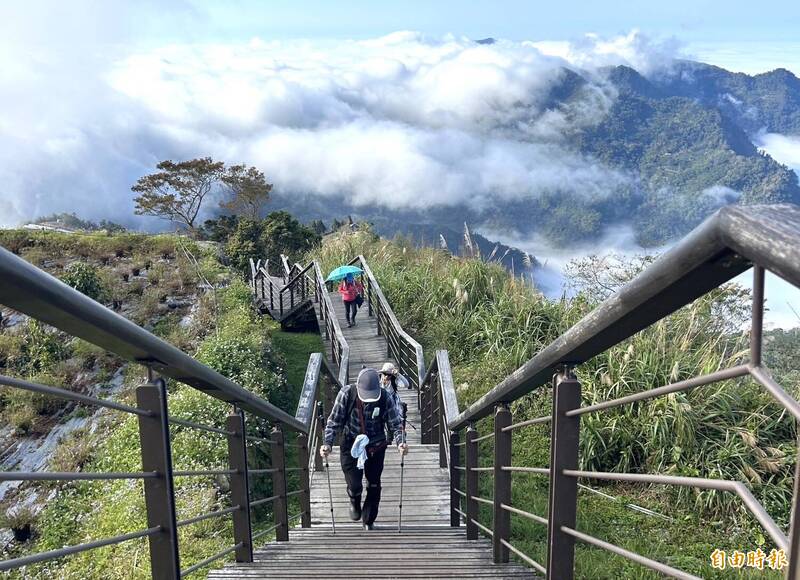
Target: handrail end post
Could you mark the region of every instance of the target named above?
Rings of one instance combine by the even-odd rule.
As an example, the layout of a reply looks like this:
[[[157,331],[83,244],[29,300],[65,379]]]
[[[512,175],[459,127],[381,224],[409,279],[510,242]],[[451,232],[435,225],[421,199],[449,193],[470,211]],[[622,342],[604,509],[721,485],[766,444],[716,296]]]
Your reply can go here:
[[[298,454],[298,463],[301,468],[300,472],[300,488],[305,491],[300,492],[301,524],[301,528],[311,528],[311,522],[310,484],[309,461],[309,437],[304,433],[299,433],[298,438],[299,451]]]

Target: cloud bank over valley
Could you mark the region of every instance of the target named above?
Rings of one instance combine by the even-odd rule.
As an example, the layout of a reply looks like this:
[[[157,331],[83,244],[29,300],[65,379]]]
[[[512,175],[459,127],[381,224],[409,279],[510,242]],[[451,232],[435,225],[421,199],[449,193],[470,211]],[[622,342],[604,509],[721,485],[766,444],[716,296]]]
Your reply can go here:
[[[636,32],[609,41],[591,37],[576,44],[497,41],[483,44],[459,37],[429,38],[414,32],[400,32],[364,41],[253,41],[237,44],[177,44],[124,53],[96,54],[89,61],[42,52],[14,51],[0,80],[0,104],[5,112],[0,121],[0,218],[5,227],[54,211],[75,211],[90,218],[111,218],[131,224],[133,207],[129,186],[160,159],[210,155],[228,161],[253,163],[266,172],[280,194],[343,198],[353,205],[418,210],[434,207],[467,207],[478,212],[487,206],[528,199],[546,192],[598,197],[631,183],[631,176],[580,153],[566,143],[569,136],[604,119],[616,96],[615,88],[593,71],[600,65],[626,63],[648,71],[670,60],[674,47],[652,43]],[[570,70],[581,70],[590,81],[571,86]]]

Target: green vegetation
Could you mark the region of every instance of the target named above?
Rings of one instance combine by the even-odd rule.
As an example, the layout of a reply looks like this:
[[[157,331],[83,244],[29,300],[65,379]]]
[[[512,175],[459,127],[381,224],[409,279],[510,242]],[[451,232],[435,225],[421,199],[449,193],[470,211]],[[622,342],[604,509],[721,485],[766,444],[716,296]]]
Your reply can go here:
[[[298,387],[304,384],[305,373],[308,365],[309,356],[313,353],[324,352],[324,345],[320,335],[316,332],[303,332],[281,331],[276,329],[271,334],[273,348],[282,355],[285,364],[284,371],[288,384]],[[296,387],[292,392],[293,397],[285,408],[296,408],[299,391]]]
[[[105,300],[107,292],[100,277],[96,268],[89,264],[79,262],[75,262],[68,267],[66,272],[62,277],[62,281],[90,298],[101,302]]]
[[[106,220],[102,220],[95,222],[78,217],[74,212],[70,213],[65,212],[48,215],[39,218],[32,222],[38,224],[49,223],[51,224],[56,223],[62,226],[78,230],[91,231],[98,231],[102,230],[108,233],[117,233],[124,232],[125,228],[119,224]]]
[[[249,259],[254,258],[268,259],[273,265],[273,271],[280,268],[280,254],[287,254],[291,260],[296,260],[320,243],[322,237],[313,230],[303,225],[285,211],[271,212],[264,220],[240,219],[235,228],[226,239],[225,252],[232,265],[245,275],[250,275]]]
[[[475,260],[453,258],[444,251],[416,250],[406,244],[385,242],[364,229],[355,234],[332,237],[317,254],[327,269],[363,252],[406,329],[422,341],[429,358],[434,348],[448,348],[462,410],[587,313],[603,297],[602,284],[610,291],[637,271],[637,267],[610,270],[596,261],[575,265],[574,279],[580,291],[575,298],[551,301],[509,276],[501,267]],[[658,473],[732,479],[746,482],[780,525],[787,526],[795,457],[795,427],[768,395],[747,380],[725,382],[584,418],[580,453],[584,469]],[[735,497],[714,492],[671,487],[606,485],[587,480],[586,485],[618,498],[613,501],[585,490],[581,492],[579,529],[704,577],[715,577],[708,564],[712,549],[770,549],[772,543]],[[607,400],[741,363],[746,357],[747,338],[739,330],[747,308],[748,293],[735,286],[723,287],[578,368],[585,404]],[[577,562],[581,578],[651,578],[652,573],[607,553],[579,544]],[[527,466],[546,466],[549,461],[549,433],[545,427],[529,427],[514,436],[514,463]],[[514,505],[546,517],[547,481],[536,475],[514,475]],[[544,560],[544,530],[540,525],[514,516],[514,543],[540,562]],[[545,385],[512,405],[515,421],[550,414],[550,389]],[[667,517],[644,515],[624,506],[628,503],[644,506]],[[490,477],[483,475],[481,497],[491,497]],[[480,450],[484,465],[491,461],[491,445]],[[798,342],[786,348],[785,360],[797,351]],[[478,429],[486,434],[492,423],[482,420]],[[490,513],[484,512],[483,524],[491,524]],[[590,288],[580,284],[587,280],[595,281]]]
[[[310,351],[322,350],[319,335],[280,332],[275,323],[254,313],[249,287],[230,269],[219,263],[217,248],[174,236],[75,234],[34,231],[2,231],[0,242],[28,259],[35,252],[40,265],[74,287],[114,308],[238,383],[293,415]],[[146,527],[142,484],[136,480],[106,482],[26,483],[24,492],[54,493],[41,513],[19,509],[14,494],[7,496],[0,508],[3,525],[13,529],[16,541],[2,556],[12,557],[116,535]],[[0,388],[0,416],[15,427],[18,435],[45,434],[65,419],[94,415],[92,424],[67,433],[50,458],[48,471],[139,471],[140,461],[137,418],[72,404],[16,389]],[[68,336],[35,321],[26,320],[0,332],[0,372],[103,397],[106,382],[117,376],[122,387],[111,396],[132,405],[136,386],[143,381],[143,368],[129,365],[88,342]],[[147,540],[139,540],[27,568],[22,578],[149,578]],[[173,425],[172,440],[175,469],[219,469],[228,466],[225,438]],[[179,520],[230,506],[227,478],[179,478],[176,483]],[[187,567],[232,544],[231,518],[216,518],[180,529],[182,566]],[[223,427],[230,406],[190,387],[170,382],[170,414],[190,421]],[[272,496],[271,477],[257,476],[250,481],[254,499]],[[272,526],[271,505],[254,509],[255,531]],[[268,454],[256,444],[249,450],[252,467],[268,467]],[[248,415],[248,429],[258,436],[268,436],[268,426]],[[298,488],[297,473],[288,475],[290,489]],[[296,464],[296,450],[289,447],[287,461]],[[296,496],[290,503],[290,515],[299,511]],[[215,289],[199,285],[200,280],[213,282]],[[287,442],[294,443],[294,434],[286,433]]]

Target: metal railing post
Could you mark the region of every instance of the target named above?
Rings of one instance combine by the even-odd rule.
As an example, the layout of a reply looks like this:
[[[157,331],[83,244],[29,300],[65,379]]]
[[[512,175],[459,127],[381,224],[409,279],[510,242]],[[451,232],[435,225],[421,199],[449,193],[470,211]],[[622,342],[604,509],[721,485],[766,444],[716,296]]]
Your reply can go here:
[[[473,423],[470,424],[466,432],[466,439],[465,452],[466,460],[465,464],[466,470],[466,525],[467,539],[473,540],[478,539],[478,528],[473,521],[478,519],[478,502],[473,498],[478,496],[479,473],[473,469],[478,467],[478,444],[475,440],[478,435]]]
[[[311,527],[310,479],[309,475],[309,450],[308,443],[309,437],[301,432],[298,436],[298,459],[300,470],[300,489],[303,490],[299,495],[301,513],[301,527],[306,528]]]
[[[420,427],[421,443],[426,444],[428,440],[427,435],[427,431],[429,427],[428,423],[428,419],[425,413],[425,411],[430,389],[433,387],[429,384],[420,390]]]
[[[180,576],[180,569],[171,449],[169,430],[166,384],[162,378],[138,387],[136,391],[137,405],[140,409],[150,412],[148,416],[138,415],[142,463],[142,470],[146,472],[158,472],[159,477],[144,480],[145,503],[147,515],[148,527],[160,527],[162,531],[149,537],[149,547],[152,576],[154,580],[177,580]]]
[[[570,580],[574,577],[574,537],[561,531],[562,525],[574,529],[576,524],[578,482],[576,478],[563,475],[563,469],[578,469],[579,436],[580,432],[580,416],[567,417],[566,412],[580,407],[581,399],[581,385],[568,370],[554,377],[550,464],[547,578]]]
[[[367,296],[368,310],[368,314],[371,318],[373,315],[373,306],[372,302],[373,298],[373,293],[371,281],[368,278],[367,287]],[[380,327],[378,324],[378,335],[382,334],[381,333]]]
[[[447,428],[442,393],[441,388],[437,388],[437,397],[439,410],[437,420],[437,427],[436,429],[439,446],[439,452],[440,468],[447,468],[447,452],[445,440],[445,435]]]
[[[231,504],[240,506],[239,510],[233,512],[233,523],[234,543],[239,546],[235,553],[237,562],[253,562],[252,528],[251,524],[249,482],[246,441],[245,436],[245,420],[243,412],[234,408],[226,421],[226,429],[232,434],[227,436],[229,465],[230,469],[236,472],[230,476]]]
[[[507,563],[509,559],[509,550],[501,541],[510,541],[510,512],[501,508],[502,504],[511,505],[511,472],[503,470],[503,467],[510,467],[512,459],[512,431],[503,432],[503,428],[507,427],[512,424],[512,415],[507,404],[502,403],[497,405],[494,420],[494,438],[495,442],[494,455],[494,482],[493,505],[493,563]]]
[[[455,430],[450,436],[450,523],[451,527],[460,527],[460,514],[455,510],[461,508],[460,499],[460,495],[454,490],[461,489],[461,472],[458,468],[460,465],[460,459],[459,434]]]
[[[279,291],[279,309],[281,316],[283,313],[283,292],[281,291]]]
[[[272,280],[270,278],[269,282],[270,296],[270,309],[274,311],[274,289]]]
[[[790,518],[789,538],[789,544],[787,552],[788,563],[788,567],[785,578],[792,580],[796,580],[800,579],[800,499],[798,495],[800,492],[800,462],[796,462]],[[798,451],[800,449],[800,436],[797,440]]]
[[[273,503],[274,517],[274,522],[277,526],[276,531],[276,541],[288,541],[288,518],[287,493],[285,462],[285,452],[284,437],[281,426],[277,425],[272,429],[270,437],[273,442],[271,445],[271,467],[276,470],[273,474],[273,495],[277,496]]]

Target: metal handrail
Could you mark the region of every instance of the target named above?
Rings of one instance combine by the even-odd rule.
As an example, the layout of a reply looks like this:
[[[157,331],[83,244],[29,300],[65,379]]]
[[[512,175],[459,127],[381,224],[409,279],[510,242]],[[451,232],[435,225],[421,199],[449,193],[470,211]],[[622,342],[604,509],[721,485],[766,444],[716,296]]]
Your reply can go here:
[[[421,345],[403,329],[396,316],[389,302],[386,298],[377,280],[363,255],[359,255],[350,262],[351,265],[359,263],[369,282],[370,291],[375,293],[379,305],[379,312],[385,313],[387,319],[395,334],[403,339],[408,346],[413,350],[416,360],[416,367],[414,370],[414,375],[417,381],[418,388],[422,387],[425,370],[424,353]],[[402,366],[402,361],[398,360],[398,366],[401,366],[401,371],[407,372]],[[379,325],[382,323],[379,316]]]
[[[549,382],[559,365],[581,363],[618,344],[653,323],[735,277],[756,263],[773,272],[796,286],[800,286],[800,207],[788,204],[766,206],[726,207],[717,212],[620,290],[461,413],[450,425],[451,429],[458,430],[491,413],[496,403],[512,401]]]
[[[234,404],[251,413],[283,424],[290,429],[302,431],[303,427],[295,418],[161,339],[8,251],[0,247],[0,303],[89,342],[130,361],[143,364],[163,375],[177,380],[220,400]]]

